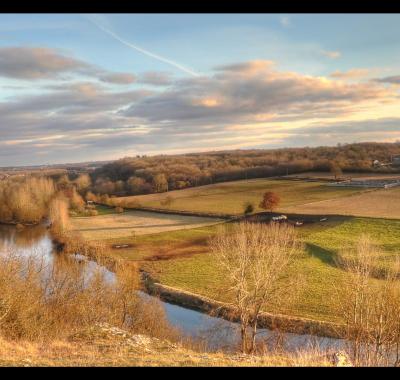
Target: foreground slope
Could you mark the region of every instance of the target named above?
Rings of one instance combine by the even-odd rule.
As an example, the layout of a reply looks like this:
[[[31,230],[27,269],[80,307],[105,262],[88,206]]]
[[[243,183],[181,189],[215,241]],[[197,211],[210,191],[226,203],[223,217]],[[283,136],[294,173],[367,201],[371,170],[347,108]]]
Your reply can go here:
[[[120,329],[103,324],[82,332],[73,336],[67,341],[37,344],[33,343],[20,343],[10,342],[0,339],[0,366],[136,366],[327,366],[332,365],[330,355],[315,350],[297,354],[284,353],[259,356],[232,355],[219,353],[197,352],[179,345],[142,335],[134,335]]]

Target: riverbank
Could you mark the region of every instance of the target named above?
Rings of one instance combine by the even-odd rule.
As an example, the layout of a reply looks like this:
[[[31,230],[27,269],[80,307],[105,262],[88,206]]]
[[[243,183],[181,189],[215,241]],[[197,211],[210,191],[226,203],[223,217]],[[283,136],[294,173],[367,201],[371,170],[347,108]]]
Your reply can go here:
[[[158,283],[146,272],[142,271],[143,281],[144,288],[148,294],[159,297],[163,301],[220,318],[233,322],[239,322],[239,317],[233,306],[200,295]],[[319,321],[310,319],[274,314],[262,312],[258,323],[260,328],[303,335],[312,335],[329,338],[340,339],[344,336],[345,332],[344,326],[330,322]]]
[[[238,322],[239,320],[237,313],[233,307],[219,301],[180,289],[174,288],[157,282],[152,278],[150,274],[141,270],[143,290],[150,295],[158,297],[163,301],[169,303],[233,322]],[[344,327],[338,324],[303,318],[280,315],[276,315],[265,312],[261,314],[259,322],[259,328],[263,328],[302,335],[314,335],[319,337],[323,337],[339,339],[344,336]],[[93,248],[96,252],[96,247],[92,248],[90,243],[82,241],[80,246],[85,245],[79,252],[100,265],[104,266],[111,272],[115,271],[115,266],[122,262],[111,256],[92,252]],[[71,250],[76,244],[76,238],[73,242],[72,246],[68,246],[68,242],[53,238],[53,241],[61,251],[67,249],[71,254]]]

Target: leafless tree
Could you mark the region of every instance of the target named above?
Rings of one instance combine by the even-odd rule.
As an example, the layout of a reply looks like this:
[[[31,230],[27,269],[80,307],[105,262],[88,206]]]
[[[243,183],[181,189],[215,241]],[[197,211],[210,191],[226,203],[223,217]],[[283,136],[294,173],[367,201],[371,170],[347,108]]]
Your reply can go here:
[[[256,348],[256,337],[259,315],[273,304],[282,303],[286,297],[281,297],[286,290],[281,280],[288,275],[288,270],[293,260],[295,254],[300,248],[294,229],[287,225],[273,223],[269,225],[244,222],[234,225],[231,230],[226,229],[217,234],[210,242],[210,247],[219,266],[225,277],[226,291],[231,293],[233,299],[232,304],[239,316],[241,333],[241,348],[244,353],[253,353]]]

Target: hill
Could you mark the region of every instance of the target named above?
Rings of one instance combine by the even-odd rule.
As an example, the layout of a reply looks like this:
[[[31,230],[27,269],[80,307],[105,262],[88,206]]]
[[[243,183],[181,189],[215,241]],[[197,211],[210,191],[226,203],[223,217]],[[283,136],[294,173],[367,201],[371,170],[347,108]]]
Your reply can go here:
[[[253,356],[203,352],[197,352],[172,343],[143,335],[132,335],[123,330],[103,324],[84,331],[71,337],[68,341],[64,341],[48,343],[22,343],[10,342],[0,339],[0,366],[21,366],[25,367],[44,366],[192,366],[312,366],[333,366],[328,354],[312,350],[296,354],[284,352],[260,356]]]

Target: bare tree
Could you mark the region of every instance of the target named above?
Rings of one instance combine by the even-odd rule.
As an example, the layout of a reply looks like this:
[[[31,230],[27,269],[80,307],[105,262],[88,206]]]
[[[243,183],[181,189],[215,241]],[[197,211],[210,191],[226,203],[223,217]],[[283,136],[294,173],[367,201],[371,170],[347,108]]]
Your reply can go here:
[[[400,361],[400,289],[398,281],[400,271],[398,262],[388,266],[380,280],[372,278],[378,267],[380,252],[367,235],[361,235],[355,248],[355,252],[348,252],[342,255],[347,258],[341,262],[342,267],[350,273],[346,278],[346,282],[338,291],[340,310],[346,326],[346,336],[354,365],[399,365]]]
[[[261,312],[279,300],[280,306],[286,297],[281,297],[285,289],[280,280],[287,275],[289,267],[299,247],[293,227],[273,223],[269,225],[248,223],[244,222],[233,226],[233,231],[226,229],[218,234],[210,241],[210,247],[219,266],[225,277],[226,291],[231,293],[233,299],[232,305],[238,313],[240,321],[242,352],[251,353],[256,349],[256,336],[259,316]]]

